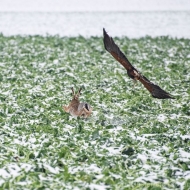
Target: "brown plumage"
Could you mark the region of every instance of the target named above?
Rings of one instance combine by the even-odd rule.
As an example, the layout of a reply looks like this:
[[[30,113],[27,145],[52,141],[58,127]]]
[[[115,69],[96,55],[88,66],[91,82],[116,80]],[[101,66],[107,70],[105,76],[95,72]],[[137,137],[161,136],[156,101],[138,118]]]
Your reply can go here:
[[[162,89],[157,85],[156,85],[151,82],[144,76],[139,73],[137,69],[134,68],[126,57],[121,51],[112,38],[112,37],[109,36],[105,30],[104,28],[103,31],[104,38],[103,40],[105,48],[117,61],[123,65],[123,66],[127,71],[128,76],[134,80],[139,80],[144,86],[151,94],[154,98],[163,99],[170,99],[168,98],[175,99],[171,95]]]

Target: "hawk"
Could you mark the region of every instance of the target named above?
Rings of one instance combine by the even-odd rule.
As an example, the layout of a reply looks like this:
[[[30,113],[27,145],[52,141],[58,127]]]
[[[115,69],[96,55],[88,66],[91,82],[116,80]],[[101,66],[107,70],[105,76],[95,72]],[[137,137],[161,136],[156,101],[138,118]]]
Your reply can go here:
[[[135,68],[132,65],[127,58],[122,52],[119,48],[115,43],[113,39],[107,33],[103,27],[103,36],[104,36],[103,40],[105,49],[127,70],[127,73],[129,77],[136,81],[140,81],[149,92],[151,93],[152,97],[160,99],[174,99],[171,94],[162,89],[157,85],[156,85],[150,81],[144,76]]]

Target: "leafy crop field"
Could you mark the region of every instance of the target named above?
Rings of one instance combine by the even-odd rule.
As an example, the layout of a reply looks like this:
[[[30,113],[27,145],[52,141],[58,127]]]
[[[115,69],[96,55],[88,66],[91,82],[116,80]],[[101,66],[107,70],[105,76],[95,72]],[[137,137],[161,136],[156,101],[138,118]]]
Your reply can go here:
[[[86,189],[113,189],[117,190],[126,189],[147,189],[151,190],[172,189],[190,189],[190,39],[175,39],[168,37],[160,37],[154,38],[148,37],[137,39],[115,38],[116,42],[134,66],[150,80],[175,96],[175,100],[161,100],[152,98],[147,90],[139,82],[134,86],[133,82],[127,75],[123,67],[117,62],[112,57],[104,48],[102,38],[96,37],[87,38],[81,37],[71,38],[55,36],[16,36],[6,37],[1,34],[0,39],[0,189],[7,189]],[[80,118],[74,118],[63,111],[62,106],[67,105],[71,99],[71,87],[78,88],[83,87],[81,101],[87,101],[93,108],[93,114],[89,119]]]

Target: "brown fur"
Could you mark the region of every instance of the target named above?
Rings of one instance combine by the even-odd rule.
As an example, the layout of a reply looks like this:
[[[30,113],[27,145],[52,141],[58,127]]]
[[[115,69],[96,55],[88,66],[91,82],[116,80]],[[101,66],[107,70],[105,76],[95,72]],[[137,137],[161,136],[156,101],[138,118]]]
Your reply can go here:
[[[82,116],[80,117],[85,117],[85,118],[90,116],[92,112],[92,109],[89,104],[85,103],[80,103],[79,99],[80,93],[82,89],[80,88],[77,94],[75,94],[73,87],[72,89],[73,97],[69,105],[67,106],[63,106],[63,108],[65,111],[65,112],[69,113],[74,116],[76,117],[80,116],[78,117]],[[90,110],[86,109],[85,104],[87,104],[89,108],[89,109]]]

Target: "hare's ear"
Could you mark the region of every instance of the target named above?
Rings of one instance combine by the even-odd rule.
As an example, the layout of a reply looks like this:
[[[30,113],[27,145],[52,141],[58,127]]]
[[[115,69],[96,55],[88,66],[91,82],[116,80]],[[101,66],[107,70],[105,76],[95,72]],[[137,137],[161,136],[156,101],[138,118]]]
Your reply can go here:
[[[75,95],[75,92],[73,87],[71,88],[73,96]]]
[[[77,95],[79,96],[81,93],[82,88],[80,88]]]

